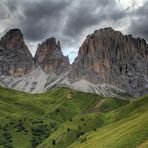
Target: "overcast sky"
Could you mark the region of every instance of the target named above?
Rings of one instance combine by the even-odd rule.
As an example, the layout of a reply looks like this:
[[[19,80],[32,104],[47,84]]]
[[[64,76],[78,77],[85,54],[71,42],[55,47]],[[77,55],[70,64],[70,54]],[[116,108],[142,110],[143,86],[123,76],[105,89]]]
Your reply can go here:
[[[58,40],[60,40],[63,52],[66,56],[68,53],[71,63],[76,56],[79,48],[87,35],[94,32],[97,28],[98,29],[111,26],[116,30],[118,30],[125,34],[133,34],[133,36],[138,37],[138,36],[144,38],[148,41],[148,0],[0,0],[0,36],[4,35],[4,33],[13,28],[17,28],[21,29],[23,33],[28,46],[33,55],[36,50],[37,45],[46,39],[53,36]]]

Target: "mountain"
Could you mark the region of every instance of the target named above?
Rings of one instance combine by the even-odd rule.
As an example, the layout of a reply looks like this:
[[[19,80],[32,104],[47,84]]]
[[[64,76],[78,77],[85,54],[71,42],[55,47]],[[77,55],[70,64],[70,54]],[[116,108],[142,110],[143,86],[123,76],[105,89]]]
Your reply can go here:
[[[59,41],[52,37],[39,44],[35,57],[33,58],[23,38],[23,35],[19,29],[13,29],[7,32],[0,40],[0,129],[0,148],[51,148],[78,148],[82,147],[87,148],[94,148],[98,147],[102,148],[106,148],[110,147],[115,148],[127,147],[134,148],[144,148],[148,147],[148,125],[148,95],[143,95],[148,93],[148,45],[144,39],[134,38],[130,35],[123,35],[121,32],[115,31],[111,28],[97,30],[92,34],[88,35],[79,50],[78,55],[73,64],[70,65],[68,57],[63,55]]]
[[[52,82],[54,82],[58,79],[63,77],[68,70],[70,66],[69,59],[68,57],[63,55],[59,40],[56,44],[56,39],[52,37],[53,38],[49,38],[41,44],[38,45],[38,48],[34,58],[34,62],[35,68],[34,68],[27,74],[19,78],[17,78],[10,83],[9,83],[8,87],[14,88],[14,89],[22,91],[34,93],[41,92],[45,91],[47,86]]]
[[[9,31],[1,38],[0,43],[0,75],[9,76],[15,76],[20,77],[24,75],[29,73],[34,67],[34,61],[32,56],[27,46],[24,41],[23,35],[19,29],[13,29]]]
[[[59,40],[56,44],[56,39],[54,38],[50,38],[48,39],[44,42],[43,43],[38,45],[37,51],[35,55],[35,63],[36,65],[41,67],[42,68],[44,72],[48,73],[53,72],[58,75],[59,75],[68,69],[70,65],[68,57],[65,57],[62,52],[61,49],[61,48]]]
[[[42,148],[40,147],[49,148],[59,148],[72,147],[76,148],[83,147],[88,148],[92,147],[93,148],[98,147],[103,148],[114,147],[112,148],[129,147],[138,147],[142,148],[147,147],[147,138],[148,128],[147,124],[148,120],[148,95],[141,97],[137,99],[127,100],[123,100],[113,97],[105,97],[97,95],[97,94],[81,92],[67,88],[57,88],[51,89],[45,93],[37,94],[32,94],[21,92],[14,90],[6,88],[0,87],[0,147],[3,148],[8,147],[21,148],[36,148],[34,147]]]
[[[1,59],[5,59],[1,64],[1,73],[4,74],[0,76],[1,80],[1,85],[12,88],[22,91],[34,93],[39,93],[47,90],[54,87],[62,86],[71,88],[85,92],[92,92],[106,96],[123,96],[127,95],[127,97],[132,96],[141,96],[148,93],[148,45],[144,39],[136,38],[138,39],[133,38],[132,35],[123,35],[120,31],[115,31],[110,27],[97,30],[94,33],[87,36],[79,50],[78,55],[72,65],[70,65],[68,57],[64,56],[61,49],[60,42],[53,37],[49,38],[42,43],[38,45],[37,51],[33,59],[23,39],[23,36],[20,30],[17,29],[11,30],[2,38],[0,44],[5,54],[1,54]],[[11,76],[9,70],[14,69]],[[10,60],[13,59],[13,62]],[[6,64],[7,66],[3,66]]]
[[[115,31],[111,28],[106,28],[97,30],[92,34],[87,36],[85,40],[79,50],[78,55],[73,64],[72,69],[69,76],[69,80],[72,84],[83,79],[96,85],[102,86],[102,88],[110,86],[110,90],[116,87],[119,89],[124,90],[135,96],[137,96],[148,93],[148,45],[144,39],[137,38],[137,39],[133,38],[132,35],[123,35],[120,31]]]

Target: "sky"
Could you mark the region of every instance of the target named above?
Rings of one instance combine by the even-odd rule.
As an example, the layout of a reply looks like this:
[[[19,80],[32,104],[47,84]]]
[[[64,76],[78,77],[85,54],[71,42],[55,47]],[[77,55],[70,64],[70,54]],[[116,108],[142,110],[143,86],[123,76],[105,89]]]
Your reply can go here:
[[[111,27],[115,30],[121,31],[124,34],[131,34],[135,37],[139,37],[143,38],[148,42],[148,0],[0,0],[0,38],[9,30],[15,28],[20,28],[24,36],[26,43],[30,50],[33,55],[35,54],[38,44],[44,41],[50,37],[54,37],[61,42],[62,52],[63,50],[64,55],[68,55],[71,63],[72,63],[77,54],[80,47],[87,35],[92,33],[96,30],[107,27]]]

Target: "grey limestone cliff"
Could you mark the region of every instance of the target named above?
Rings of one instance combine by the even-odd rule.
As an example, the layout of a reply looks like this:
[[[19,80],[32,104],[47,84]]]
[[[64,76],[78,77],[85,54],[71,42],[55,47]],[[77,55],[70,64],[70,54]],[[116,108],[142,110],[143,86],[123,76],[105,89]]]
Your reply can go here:
[[[11,30],[10,30],[1,38],[0,43],[0,75],[13,76],[17,76],[19,77],[24,75],[30,72],[34,66],[34,61],[32,56],[29,50],[24,41],[23,35],[19,29],[13,29]]]
[[[137,38],[137,39],[133,38],[132,35],[124,35],[118,31],[114,31],[111,27],[97,30],[92,34],[87,36],[85,40],[79,50],[78,56],[75,60],[72,66],[72,69],[69,76],[69,82],[73,83],[82,79],[88,80],[94,84],[108,84],[116,86],[119,88],[124,90],[135,96],[142,95],[148,93],[148,45],[144,39]]]

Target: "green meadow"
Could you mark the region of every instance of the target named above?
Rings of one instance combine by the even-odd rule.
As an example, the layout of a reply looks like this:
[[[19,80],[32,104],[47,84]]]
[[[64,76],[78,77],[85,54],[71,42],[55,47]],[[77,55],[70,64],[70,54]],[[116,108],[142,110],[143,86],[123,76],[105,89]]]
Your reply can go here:
[[[16,91],[11,89],[0,87],[0,148],[68,148],[131,148],[148,148],[148,95],[136,99],[134,98],[129,100],[121,100],[120,98],[106,97],[100,96],[96,94],[90,93],[86,93],[77,91],[67,88],[55,88],[41,94],[30,94]]]

